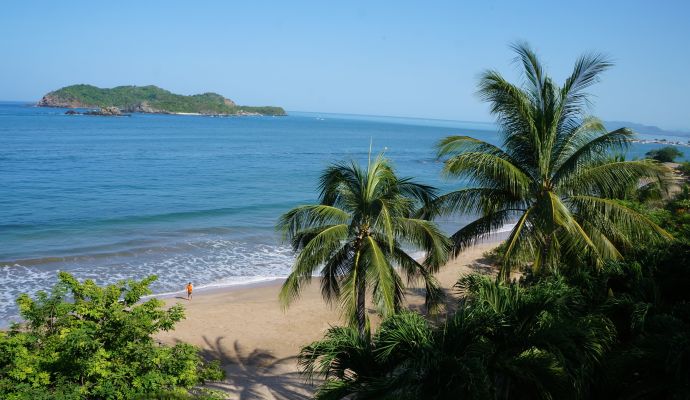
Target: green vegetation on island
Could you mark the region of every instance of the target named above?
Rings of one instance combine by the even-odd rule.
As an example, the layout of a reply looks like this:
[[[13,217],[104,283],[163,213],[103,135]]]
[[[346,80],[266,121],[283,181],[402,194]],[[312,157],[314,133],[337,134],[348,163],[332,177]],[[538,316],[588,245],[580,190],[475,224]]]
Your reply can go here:
[[[123,112],[162,113],[172,114],[181,113],[212,115],[255,115],[282,116],[287,114],[283,108],[270,106],[241,106],[226,98],[216,93],[206,93],[188,96],[176,94],[152,85],[146,86],[121,86],[110,89],[106,88],[100,88],[90,85],[80,84],[65,87],[47,94],[38,102],[38,106],[47,107],[88,108],[96,108],[117,107]]]

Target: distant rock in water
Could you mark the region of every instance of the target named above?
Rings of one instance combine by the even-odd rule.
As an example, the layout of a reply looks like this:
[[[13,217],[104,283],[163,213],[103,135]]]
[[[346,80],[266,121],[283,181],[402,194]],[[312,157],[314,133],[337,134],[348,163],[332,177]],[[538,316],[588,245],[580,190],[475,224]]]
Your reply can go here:
[[[97,110],[92,110],[84,112],[83,113],[75,110],[69,110],[64,113],[67,115],[81,115],[104,116],[130,116],[130,114],[123,114],[121,110],[117,107],[103,107]]]
[[[207,93],[188,96],[175,94],[155,86],[121,86],[110,89],[99,88],[91,85],[71,85],[46,94],[36,105],[41,107],[80,108],[97,108],[101,110],[89,115],[103,115],[112,116],[119,115],[123,112],[138,113],[181,114],[217,115],[258,115],[281,116],[287,115],[283,108],[270,106],[241,106],[229,99],[215,93]]]
[[[128,116],[128,114],[123,114],[119,108],[111,106],[112,107],[101,107],[100,110],[89,111],[84,113],[85,115],[108,116]]]

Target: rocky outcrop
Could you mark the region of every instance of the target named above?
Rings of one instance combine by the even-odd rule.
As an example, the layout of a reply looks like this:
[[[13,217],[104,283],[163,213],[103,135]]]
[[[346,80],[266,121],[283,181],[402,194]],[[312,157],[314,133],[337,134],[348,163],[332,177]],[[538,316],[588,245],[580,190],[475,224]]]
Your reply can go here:
[[[117,107],[103,107],[97,110],[92,110],[84,112],[83,113],[75,110],[69,110],[64,113],[67,115],[81,115],[104,116],[130,116],[130,114],[123,114],[121,110]]]
[[[252,112],[241,110],[239,111],[238,111],[236,115],[241,116],[260,116],[263,115],[257,112]]]
[[[85,115],[108,116],[121,116],[123,115],[121,111],[118,107],[103,107],[98,110],[85,112]]]
[[[60,96],[56,95],[51,92],[42,97],[40,101],[37,104],[37,106],[42,107],[48,107],[71,108],[87,108],[95,106],[93,105],[85,104],[80,101],[76,99],[67,98]]]
[[[150,106],[147,102],[142,102],[135,105],[131,106],[130,106],[124,109],[125,112],[136,113],[167,113],[166,111],[160,110]]]

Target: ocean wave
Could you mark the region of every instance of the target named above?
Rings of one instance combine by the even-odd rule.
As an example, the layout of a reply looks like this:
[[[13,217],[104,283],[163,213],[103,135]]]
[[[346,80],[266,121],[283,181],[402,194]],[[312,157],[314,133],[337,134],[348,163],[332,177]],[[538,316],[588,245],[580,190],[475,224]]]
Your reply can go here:
[[[57,272],[66,270],[80,280],[91,279],[100,285],[110,284],[129,279],[140,279],[154,274],[159,278],[150,286],[155,295],[178,293],[188,281],[192,281],[198,289],[251,283],[284,277],[289,274],[294,258],[291,249],[287,246],[264,244],[255,244],[222,239],[203,242],[190,242],[172,252],[145,252],[101,258],[82,258],[77,262],[66,263],[62,262],[33,265],[12,264],[0,269],[0,278],[4,283],[6,289],[0,292],[0,324],[5,326],[18,319],[18,310],[15,304],[16,299],[22,292],[33,296],[40,290],[49,290],[57,281]]]
[[[192,240],[168,246],[144,247],[120,251],[68,257],[49,257],[17,261],[0,268],[0,279],[6,286],[0,294],[0,325],[5,326],[19,318],[15,300],[23,292],[33,296],[40,290],[49,290],[57,281],[57,272],[66,270],[80,280],[90,279],[101,285],[110,284],[129,279],[140,279],[154,274],[159,278],[150,286],[155,296],[168,296],[181,293],[186,283],[192,281],[197,289],[217,288],[250,284],[284,278],[289,274],[294,260],[294,254],[289,247],[276,244],[253,243],[224,239]],[[410,256],[420,260],[425,256],[425,252],[413,251]],[[509,232],[515,225],[507,224],[495,233]]]

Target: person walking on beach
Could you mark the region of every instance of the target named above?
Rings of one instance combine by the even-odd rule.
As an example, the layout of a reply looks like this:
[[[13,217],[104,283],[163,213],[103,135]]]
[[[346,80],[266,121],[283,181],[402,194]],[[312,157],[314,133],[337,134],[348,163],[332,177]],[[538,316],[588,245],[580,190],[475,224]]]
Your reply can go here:
[[[191,282],[190,282],[186,285],[187,295],[187,299],[190,300],[192,299],[192,295],[193,287]]]

